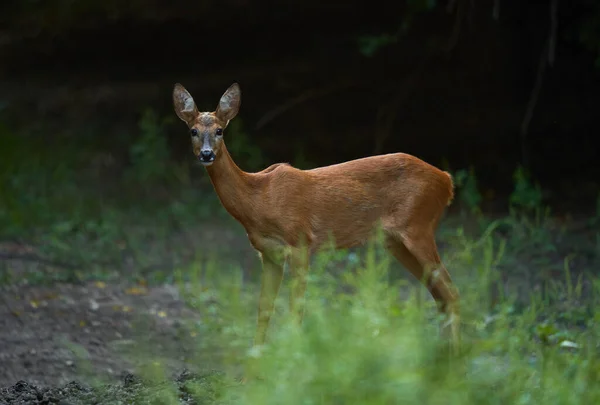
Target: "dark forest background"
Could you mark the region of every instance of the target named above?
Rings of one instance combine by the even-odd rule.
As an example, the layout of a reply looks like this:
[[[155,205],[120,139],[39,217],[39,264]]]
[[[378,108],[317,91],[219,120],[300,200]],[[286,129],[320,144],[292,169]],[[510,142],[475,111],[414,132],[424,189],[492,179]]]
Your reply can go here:
[[[263,1],[259,0],[179,1],[27,1],[4,1],[0,11],[0,85],[3,122],[11,128],[35,127],[40,140],[31,132],[31,142],[49,142],[68,131],[77,137],[122,146],[122,137],[130,137],[143,109],[152,108],[161,116],[172,116],[171,91],[174,82],[182,82],[204,108],[213,110],[220,95],[234,80],[241,84],[244,99],[239,118],[251,146],[260,149],[266,165],[278,161],[293,161],[300,155],[311,165],[324,165],[372,154],[403,151],[452,170],[473,167],[483,187],[505,196],[512,189],[514,167],[523,163],[557,204],[576,196],[578,202],[594,201],[599,173],[594,140],[600,131],[597,117],[600,83],[600,9],[597,1],[488,1],[474,0],[348,1],[326,2],[311,0]],[[183,124],[173,122],[166,132],[175,159],[189,159],[189,140]]]

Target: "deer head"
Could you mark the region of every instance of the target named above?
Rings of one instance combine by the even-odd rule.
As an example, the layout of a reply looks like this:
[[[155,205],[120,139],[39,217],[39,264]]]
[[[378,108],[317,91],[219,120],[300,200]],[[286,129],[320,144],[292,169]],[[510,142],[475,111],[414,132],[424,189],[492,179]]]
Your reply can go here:
[[[222,96],[216,109],[214,112],[199,112],[197,107],[191,95],[181,84],[177,83],[174,88],[173,93],[173,99],[175,111],[178,117],[187,124],[190,130],[193,152],[199,160],[205,166],[210,166],[218,157],[220,148],[223,144],[223,137],[224,131],[230,120],[236,116],[239,110],[241,102],[241,90],[237,83],[232,84],[225,92]]]

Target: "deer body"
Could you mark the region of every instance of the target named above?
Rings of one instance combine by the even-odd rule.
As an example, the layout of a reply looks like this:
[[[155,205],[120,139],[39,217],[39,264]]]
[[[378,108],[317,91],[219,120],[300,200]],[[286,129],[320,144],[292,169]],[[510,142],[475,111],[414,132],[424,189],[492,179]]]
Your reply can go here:
[[[379,224],[383,228],[388,249],[414,276],[423,281],[442,310],[452,316],[458,315],[458,295],[447,272],[438,255],[434,234],[446,206],[450,204],[454,195],[452,178],[449,174],[411,155],[396,153],[363,158],[310,170],[301,170],[284,163],[275,164],[260,172],[248,173],[240,169],[229,154],[223,141],[223,130],[240,109],[241,93],[236,83],[223,94],[215,113],[199,113],[191,96],[180,84],[174,87],[173,97],[176,114],[191,128],[193,152],[205,166],[220,201],[229,214],[244,226],[251,244],[260,254],[263,266],[257,330],[255,338],[256,346],[264,343],[267,329],[282,279],[284,262],[289,261],[292,280],[290,308],[300,323],[303,315],[304,298],[310,255],[332,236],[337,248],[351,248],[365,243]],[[452,322],[452,332],[456,338],[456,322]]]
[[[316,249],[332,235],[338,248],[349,248],[364,244],[379,221],[384,229],[392,232],[402,230],[411,216],[397,214],[409,212],[427,213],[432,226],[453,196],[452,181],[446,173],[410,155],[399,153],[369,157],[310,170],[300,170],[286,164],[277,164],[257,173],[245,173],[235,166],[232,170],[225,166],[234,166],[233,160],[222,151],[223,156],[207,169],[218,196],[225,209],[245,227],[253,247],[262,252],[271,245],[296,246],[302,236],[309,247]]]

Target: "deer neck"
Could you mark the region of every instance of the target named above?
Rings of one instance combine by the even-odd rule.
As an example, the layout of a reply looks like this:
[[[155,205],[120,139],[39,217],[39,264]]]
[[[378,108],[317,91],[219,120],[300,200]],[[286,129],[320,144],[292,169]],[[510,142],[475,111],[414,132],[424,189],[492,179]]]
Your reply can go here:
[[[236,165],[223,142],[219,154],[212,165],[206,168],[212,183],[221,203],[227,211],[232,216],[246,227],[255,216],[253,211],[255,206],[256,193],[259,188],[254,174],[245,172]]]

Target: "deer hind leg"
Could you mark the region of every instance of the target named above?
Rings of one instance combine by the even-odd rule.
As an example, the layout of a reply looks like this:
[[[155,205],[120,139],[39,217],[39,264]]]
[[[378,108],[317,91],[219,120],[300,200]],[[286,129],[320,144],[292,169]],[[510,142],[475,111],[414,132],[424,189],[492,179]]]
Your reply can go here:
[[[268,253],[264,252],[261,257],[263,267],[261,275],[261,287],[258,308],[257,328],[254,343],[255,346],[260,346],[264,344],[266,339],[266,334],[274,308],[274,304],[280,289],[283,276],[283,269],[285,261],[284,257],[272,252]]]
[[[450,326],[451,337],[456,349],[459,336],[459,312],[458,303],[459,297],[458,292],[451,279],[450,275],[440,259],[433,232],[424,232],[420,231],[409,234],[387,234],[387,248],[399,262],[414,276],[424,284],[437,303],[439,310],[447,315],[447,320],[441,329],[444,334],[447,330],[447,326]]]

